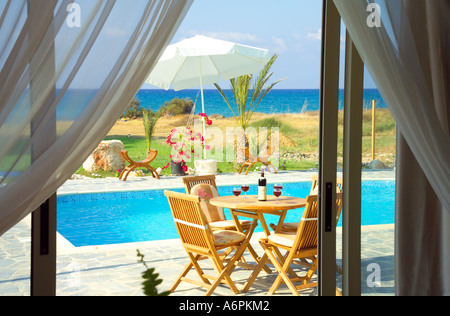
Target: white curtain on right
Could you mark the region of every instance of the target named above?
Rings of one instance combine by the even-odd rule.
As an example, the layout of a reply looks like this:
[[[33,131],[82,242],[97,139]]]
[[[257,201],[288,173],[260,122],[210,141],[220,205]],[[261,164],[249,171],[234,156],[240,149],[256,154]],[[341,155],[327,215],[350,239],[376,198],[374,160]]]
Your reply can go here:
[[[450,295],[450,187],[450,58],[449,54],[450,40],[450,1],[446,0],[334,0],[349,33],[397,123],[398,130],[397,141],[396,245],[396,295]],[[377,25],[379,16],[381,24]]]

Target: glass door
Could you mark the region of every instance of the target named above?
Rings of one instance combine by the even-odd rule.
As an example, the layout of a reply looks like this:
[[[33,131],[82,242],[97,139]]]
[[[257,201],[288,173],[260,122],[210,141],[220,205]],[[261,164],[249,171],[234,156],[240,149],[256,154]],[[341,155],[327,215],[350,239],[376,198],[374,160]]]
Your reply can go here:
[[[339,14],[332,0],[323,0],[322,30],[322,46],[320,108],[319,164],[319,179],[318,216],[319,220],[318,235],[318,294],[322,296],[333,296],[341,293],[336,287],[336,204],[332,202],[336,200],[336,180],[338,121],[339,79],[340,26],[341,22]]]

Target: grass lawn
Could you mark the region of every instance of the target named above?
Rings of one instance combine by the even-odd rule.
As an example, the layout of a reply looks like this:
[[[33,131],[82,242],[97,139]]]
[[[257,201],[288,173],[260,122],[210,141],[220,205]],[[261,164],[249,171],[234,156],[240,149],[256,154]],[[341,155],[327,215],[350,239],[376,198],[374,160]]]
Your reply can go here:
[[[145,137],[141,136],[107,136],[104,140],[111,140],[113,139],[122,141],[131,159],[136,160],[141,160],[147,157],[147,146]],[[157,138],[152,140],[152,149],[158,150],[158,155],[151,165],[156,169],[159,167],[163,168],[165,166],[170,162],[171,147],[166,145],[166,139]],[[314,168],[316,167],[316,162],[304,162],[292,161],[286,164],[286,170],[298,170]],[[90,173],[85,171],[83,167],[80,167],[76,174],[88,176],[101,177],[112,177],[117,176],[117,171],[98,171],[93,175]],[[230,173],[239,171],[235,169],[234,162],[218,162],[218,173]],[[161,175],[170,175],[170,167],[162,171]],[[189,162],[187,167],[194,169],[194,162]],[[140,168],[144,173],[151,176],[149,171],[144,168]]]
[[[280,148],[280,170],[305,170],[317,167],[319,128],[319,112],[308,112],[300,114],[276,114],[270,115],[258,113],[254,113],[250,122],[250,127],[268,127],[278,127],[280,132],[279,142]],[[118,121],[108,134],[105,140],[110,140],[114,139],[122,141],[131,158],[135,160],[143,160],[147,155],[147,151],[142,119],[124,121]],[[395,122],[387,109],[377,109],[376,120],[376,158],[388,165],[393,164],[395,153]],[[158,120],[152,142],[152,149],[158,150],[158,155],[152,164],[155,169],[166,166],[170,161],[171,147],[166,145],[167,136],[172,128],[185,125],[187,120],[186,114],[173,117],[163,117]],[[363,121],[363,137],[362,144],[363,152],[362,159],[363,163],[371,162],[371,110],[364,110]],[[237,126],[234,118],[213,117],[213,126],[218,128],[225,132],[226,128]],[[338,162],[342,162],[342,154],[343,114],[341,110],[338,123]],[[218,162],[218,173],[224,173],[237,172],[234,162]],[[94,175],[89,174],[81,166],[77,173],[82,175],[98,177],[116,176],[117,171],[103,172],[98,172]],[[170,167],[162,171],[162,175],[170,175]],[[297,153],[302,153],[302,158],[291,158]],[[193,162],[189,162],[187,166],[193,169]],[[149,174],[148,170],[143,170],[145,174]]]

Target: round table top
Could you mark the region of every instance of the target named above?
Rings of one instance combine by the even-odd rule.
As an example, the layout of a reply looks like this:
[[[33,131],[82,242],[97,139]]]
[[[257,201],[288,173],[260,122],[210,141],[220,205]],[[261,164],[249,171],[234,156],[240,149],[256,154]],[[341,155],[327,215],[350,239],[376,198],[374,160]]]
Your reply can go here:
[[[236,198],[233,194],[233,196],[223,196],[211,198],[209,201],[209,203],[215,206],[227,208],[231,209],[244,210],[252,210],[269,211],[286,210],[300,208],[304,207],[306,204],[306,199],[289,196],[279,196],[279,203],[276,197],[271,195],[267,195],[267,201],[258,201],[258,195],[242,195]]]

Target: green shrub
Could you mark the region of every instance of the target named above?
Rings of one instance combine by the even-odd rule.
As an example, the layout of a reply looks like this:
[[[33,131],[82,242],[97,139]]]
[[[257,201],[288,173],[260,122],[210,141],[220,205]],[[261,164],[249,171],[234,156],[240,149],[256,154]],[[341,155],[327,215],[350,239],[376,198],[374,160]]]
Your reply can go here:
[[[142,113],[143,114],[141,105],[139,99],[135,98],[133,98],[133,99],[124,111],[121,117],[122,118],[133,118],[142,117]]]
[[[295,129],[288,125],[283,123],[275,118],[269,117],[271,118],[267,118],[256,121],[250,124],[251,127],[259,128],[262,127],[266,127],[269,133],[271,128],[279,128],[279,131],[284,134],[289,135],[289,134],[299,132],[295,130]]]
[[[194,105],[193,101],[188,98],[182,99],[178,98],[174,98],[169,102],[165,102],[165,104],[161,106],[160,110],[159,110],[161,115],[174,115],[172,116],[189,113],[191,112]]]

